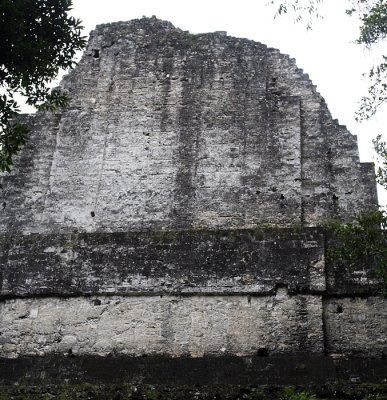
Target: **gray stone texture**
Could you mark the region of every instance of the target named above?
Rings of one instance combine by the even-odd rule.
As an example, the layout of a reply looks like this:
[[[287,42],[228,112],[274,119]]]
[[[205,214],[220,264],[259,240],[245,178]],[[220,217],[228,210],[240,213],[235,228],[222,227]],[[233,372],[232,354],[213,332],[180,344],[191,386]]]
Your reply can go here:
[[[60,84],[71,94],[71,107],[55,114],[41,113],[22,117],[32,128],[29,142],[17,158],[14,169],[0,178],[0,360],[36,356],[66,364],[64,354],[86,357],[128,356],[200,357],[273,355],[354,356],[379,358],[386,355],[386,299],[379,296],[380,282],[368,266],[360,266],[351,273],[325,261],[326,239],[318,225],[332,217],[349,218],[353,213],[377,208],[377,201],[373,165],[359,163],[356,138],[330,116],[327,106],[305,73],[296,66],[294,60],[262,44],[217,33],[193,35],[158,19],[145,19],[101,25],[91,33],[89,44],[77,68],[69,73]]]
[[[387,354],[387,341],[386,298],[370,296],[366,298],[354,297],[356,298],[347,298],[327,299],[324,303],[324,313],[326,336],[326,350],[330,353],[337,353],[343,355],[352,355],[367,354],[376,357]]]
[[[323,234],[317,230],[311,228],[299,233],[288,229],[270,230],[181,231],[173,232],[160,231],[116,233],[88,233],[53,235],[33,235],[0,236],[0,297],[43,295],[70,295],[74,293],[93,294],[129,294],[133,293],[142,294],[157,293],[161,294],[202,293],[223,294],[228,293],[273,294],[278,286],[286,286],[291,293],[322,293],[326,288]]]
[[[111,355],[116,353],[134,356],[161,354],[172,356],[186,356],[223,355],[227,354],[244,355],[255,354],[261,348],[265,348],[269,353],[322,352],[323,348],[321,297],[317,296],[306,296],[288,297],[285,290],[279,290],[276,296],[265,297],[227,296],[200,296],[179,298],[166,296],[128,297],[71,298],[67,299],[50,298],[25,300],[21,299],[4,301],[0,306],[0,325],[2,329],[0,340],[0,352],[3,356],[12,358],[21,354],[42,356],[51,353],[67,354],[69,349],[73,355]]]
[[[313,226],[329,217],[350,215],[355,212],[375,207],[377,203],[372,165],[359,163],[356,138],[332,119],[325,103],[309,79],[288,56],[257,42],[225,36],[221,33],[193,35],[175,28],[169,23],[156,20],[143,19],[130,22],[102,25],[92,32],[88,46],[77,68],[64,78],[62,86],[68,90],[73,100],[69,109],[54,115],[39,113],[28,118],[32,128],[30,141],[11,174],[2,178],[0,217],[0,232],[70,232],[75,228],[82,231],[123,231],[145,229],[212,228],[248,228],[263,224],[282,226],[304,225]]]

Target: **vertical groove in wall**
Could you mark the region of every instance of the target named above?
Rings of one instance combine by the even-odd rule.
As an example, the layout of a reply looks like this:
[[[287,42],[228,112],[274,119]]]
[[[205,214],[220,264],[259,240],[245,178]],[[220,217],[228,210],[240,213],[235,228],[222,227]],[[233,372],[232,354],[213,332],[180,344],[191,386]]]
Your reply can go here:
[[[179,228],[191,226],[195,218],[195,211],[194,207],[196,200],[197,181],[196,181],[199,158],[200,141],[203,123],[203,104],[207,101],[204,88],[205,89],[213,77],[213,72],[202,60],[203,54],[198,54],[194,58],[192,53],[188,52],[182,79],[183,79],[182,85],[181,102],[178,112],[178,145],[175,163],[177,170],[175,181],[174,204],[171,217],[174,225]]]
[[[304,143],[305,127],[304,116],[303,107],[303,103],[301,99],[300,101],[300,159],[301,157],[300,168],[301,190],[301,213],[300,218],[301,226],[305,226],[305,214],[304,205],[305,201],[304,196],[305,195],[304,190],[304,169],[303,171],[304,165],[303,161],[304,159]]]
[[[322,316],[321,314],[322,319],[322,323],[323,339],[324,353],[327,354],[328,354],[328,335],[326,319],[326,311],[325,296],[323,296],[322,299]]]
[[[41,213],[41,217],[43,221],[45,212],[47,199],[51,191],[51,185],[52,173],[55,162],[55,157],[57,153],[58,144],[60,132],[60,127],[62,119],[62,114],[58,114],[54,116],[56,120],[54,132],[55,132],[55,144],[51,153],[51,157],[49,161],[49,165],[47,177],[47,184],[45,187],[45,189],[43,197],[44,198]]]
[[[117,57],[113,56],[108,47],[106,46],[98,59],[99,71],[96,85],[99,90],[96,99],[92,113],[96,115],[93,119],[93,124],[98,125],[94,127],[92,125],[90,130],[92,133],[97,132],[103,135],[103,146],[100,164],[98,167],[98,172],[96,178],[96,185],[95,196],[91,212],[96,213],[99,217],[98,203],[101,190],[103,186],[103,178],[104,178],[108,141],[111,137],[108,127],[109,120],[112,114],[112,110],[115,106],[114,99],[114,76],[116,75]],[[106,116],[105,120],[97,119],[99,113]]]
[[[174,205],[172,219],[176,227],[190,226],[194,219],[192,206],[195,196],[195,186],[194,182],[196,174],[198,146],[201,129],[201,120],[200,113],[197,108],[200,101],[195,94],[195,89],[189,86],[190,84],[183,83],[182,100],[182,106],[178,116],[179,120],[178,124],[180,128],[179,131],[177,157],[176,164],[178,168],[176,175],[175,182]]]
[[[328,350],[327,327],[326,321],[325,304],[325,295],[323,294],[321,299],[322,303],[322,314],[321,316],[322,320],[323,342],[324,349],[324,353],[327,354]],[[323,247],[324,267],[325,289],[327,291],[329,283],[328,282],[328,272],[327,267],[328,269],[327,260],[327,238],[325,234],[323,236]]]
[[[329,130],[332,129],[332,125],[334,122],[327,113],[328,113],[327,107],[325,101],[321,99],[319,113],[319,117],[320,133],[323,138],[323,145],[321,149],[323,154],[321,154],[322,161],[321,166],[324,171],[326,190],[326,197],[325,201],[327,205],[327,214],[324,218],[331,217],[335,218],[339,216],[338,211],[338,198],[334,189],[334,174],[332,160],[332,144],[330,140]]]

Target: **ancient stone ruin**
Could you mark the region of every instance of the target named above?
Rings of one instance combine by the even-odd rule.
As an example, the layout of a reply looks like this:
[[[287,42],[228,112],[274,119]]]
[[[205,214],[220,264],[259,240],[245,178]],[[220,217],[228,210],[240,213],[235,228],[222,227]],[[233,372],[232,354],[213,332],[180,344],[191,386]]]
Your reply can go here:
[[[257,42],[228,36],[223,32],[193,35],[156,18],[100,25],[91,34],[89,44],[77,68],[64,78],[62,85],[72,96],[71,107],[58,113],[39,113],[23,118],[31,127],[31,139],[16,161],[12,172],[1,177],[0,204],[0,385],[72,382],[108,382],[282,384],[309,382],[384,382],[386,371],[386,299],[379,295],[379,281],[365,265],[351,272],[325,261],[325,237],[319,225],[332,218],[348,219],[353,213],[376,208],[377,200],[373,164],[359,162],[356,138],[332,118],[324,101],[306,74],[288,56]]]

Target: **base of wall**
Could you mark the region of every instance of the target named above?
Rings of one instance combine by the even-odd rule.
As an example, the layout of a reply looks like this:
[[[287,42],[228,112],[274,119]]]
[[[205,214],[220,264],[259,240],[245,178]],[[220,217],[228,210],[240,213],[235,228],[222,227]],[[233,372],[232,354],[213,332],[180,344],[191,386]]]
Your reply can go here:
[[[70,384],[74,385],[85,384],[121,384],[182,385],[272,385],[276,386],[287,385],[303,385],[319,386],[341,382],[347,384],[362,384],[362,383],[387,385],[387,360],[381,359],[351,358],[335,360],[328,356],[318,355],[236,357],[232,356],[192,358],[148,357],[127,357],[123,356],[101,357],[81,357],[53,355],[42,357],[22,357],[14,359],[0,358],[0,386],[23,385],[57,385]]]
[[[126,384],[117,385],[111,384],[94,385],[88,384],[81,384],[77,385],[51,385],[29,386],[0,386],[0,400],[14,399],[23,400],[45,400],[49,399],[72,400],[76,399],[81,400],[280,400],[298,399],[311,400],[333,399],[337,400],[372,399],[387,400],[387,385],[363,384],[339,384],[319,386],[313,386],[307,385],[294,387],[250,385],[187,385],[181,386],[138,384],[134,385]]]

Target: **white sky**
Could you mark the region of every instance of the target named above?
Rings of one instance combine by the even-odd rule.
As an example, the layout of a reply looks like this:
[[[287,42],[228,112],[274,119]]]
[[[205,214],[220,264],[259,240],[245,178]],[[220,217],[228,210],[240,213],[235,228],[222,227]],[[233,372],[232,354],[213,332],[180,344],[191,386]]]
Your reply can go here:
[[[275,7],[266,6],[267,0],[197,0],[193,1],[171,0],[139,0],[135,1],[121,0],[73,0],[73,9],[72,14],[83,21],[86,36],[98,24],[103,23],[129,20],[145,16],[149,17],[154,15],[158,18],[170,21],[177,27],[194,33],[218,31],[226,31],[230,35],[254,40],[276,48],[296,59],[298,66],[308,73],[327,103],[334,118],[338,119],[340,123],[346,125],[352,133],[358,136],[361,161],[374,161],[374,154],[371,141],[380,132],[387,141],[387,107],[380,111],[370,122],[356,123],[354,117],[360,97],[366,93],[367,85],[362,76],[373,64],[378,61],[383,49],[387,53],[385,43],[370,51],[353,43],[358,34],[358,23],[356,18],[345,15],[345,6],[350,1],[325,0],[321,10],[325,19],[315,21],[312,31],[306,31],[305,24],[294,24],[291,15],[274,19]],[[387,205],[387,192],[379,191],[379,200],[382,205]]]

